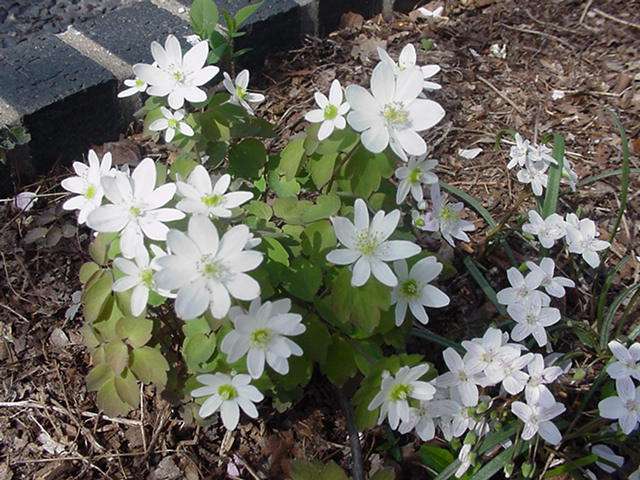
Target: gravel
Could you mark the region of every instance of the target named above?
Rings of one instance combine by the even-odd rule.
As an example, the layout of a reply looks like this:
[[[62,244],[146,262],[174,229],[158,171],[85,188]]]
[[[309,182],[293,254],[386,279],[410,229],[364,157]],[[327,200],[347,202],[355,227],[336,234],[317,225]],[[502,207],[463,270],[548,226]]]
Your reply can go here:
[[[41,32],[58,33],[62,32],[70,25],[79,23],[91,18],[99,16],[115,9],[135,3],[138,0],[0,0],[0,49],[12,47]]]

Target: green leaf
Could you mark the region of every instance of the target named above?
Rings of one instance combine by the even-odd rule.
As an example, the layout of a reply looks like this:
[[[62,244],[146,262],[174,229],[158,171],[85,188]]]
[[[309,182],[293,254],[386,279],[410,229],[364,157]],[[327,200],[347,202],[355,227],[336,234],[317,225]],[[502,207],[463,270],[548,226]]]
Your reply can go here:
[[[100,268],[98,264],[94,262],[86,262],[80,267],[79,274],[79,278],[81,283],[83,284],[87,283],[94,273],[96,273]]]
[[[202,364],[210,360],[216,348],[216,337],[213,331],[210,335],[199,333],[186,337],[183,343],[182,352],[184,358],[190,371],[197,372],[202,372]]]
[[[345,472],[336,464],[332,461],[326,464],[315,461],[312,462],[300,460],[293,460],[291,463],[292,468],[291,473],[291,480],[349,480],[349,479]]]
[[[302,249],[303,253],[314,262],[320,265],[326,264],[326,254],[337,245],[337,241],[333,227],[329,220],[321,220],[310,224],[305,228],[301,235]]]
[[[202,38],[208,38],[215,29],[217,25],[219,17],[218,10],[214,0],[194,0],[191,7],[190,12],[191,25],[195,33]]]
[[[115,382],[115,378],[112,378],[105,382],[99,390],[97,396],[97,405],[107,416],[114,416],[125,415],[132,409],[129,405],[121,399],[116,389]]]
[[[273,211],[271,207],[267,203],[257,200],[253,200],[244,207],[247,213],[255,216],[258,218],[266,220],[266,221],[270,220],[273,215]]]
[[[305,356],[292,356],[288,358],[289,366],[289,372],[285,375],[281,375],[276,372],[269,375],[274,383],[285,390],[293,390],[297,388],[306,386],[310,380],[313,372],[313,366],[310,360]]]
[[[432,445],[425,444],[420,447],[419,454],[421,462],[436,473],[440,473],[450,464],[456,460],[454,456],[449,450]]]
[[[282,245],[279,241],[272,237],[264,237],[261,245],[269,259],[274,262],[279,263],[285,266],[289,267],[289,255]]]
[[[612,169],[606,170],[598,174],[584,178],[578,182],[578,187],[584,187],[605,179],[616,176],[621,176],[625,171],[621,168],[619,169]],[[629,171],[630,174],[640,174],[640,168],[630,168]]]
[[[337,214],[340,208],[341,204],[340,198],[334,194],[329,194],[327,195],[321,195],[317,197],[314,204],[303,210],[302,217],[302,222],[306,224],[314,222],[318,220],[329,218],[334,215]]]
[[[89,284],[87,289],[83,293],[82,304],[83,302],[83,312],[85,319],[89,322],[93,322],[97,320],[106,304],[108,299],[111,298],[112,284],[113,282],[111,272],[105,269],[96,280]]]
[[[377,471],[370,478],[370,480],[395,480],[395,472],[392,468],[388,467],[390,468],[384,468]]]
[[[305,332],[294,339],[300,346],[303,350],[305,355],[310,359],[318,363],[324,363],[326,359],[329,346],[332,340],[329,331],[322,321],[315,315],[308,315],[303,322],[306,328]]]
[[[248,138],[232,146],[229,153],[229,166],[228,173],[235,177],[240,177],[248,179],[255,179],[259,178],[260,169],[264,166],[267,160],[267,154],[264,145],[258,140],[252,138]]]
[[[127,346],[121,340],[115,340],[108,343],[105,347],[106,360],[116,375],[120,375],[128,364],[129,360],[129,354]]]
[[[145,318],[124,317],[117,321],[116,331],[120,338],[127,341],[127,342],[131,347],[136,348],[143,346],[151,339],[153,326],[153,321]]]
[[[159,386],[164,386],[167,380],[167,376],[166,372],[170,369],[166,360],[160,351],[154,348],[145,346],[133,350],[131,354],[132,360],[130,368],[137,378],[146,384],[153,383]]]
[[[619,200],[620,204],[614,225],[611,230],[608,241],[613,245],[613,243],[618,232],[622,218],[626,209],[630,183],[630,157],[629,144],[626,132],[619,119],[618,115],[614,113],[613,118],[614,123],[618,129],[620,134],[623,160],[620,192],[620,196]]]
[[[346,128],[341,130],[336,129],[329,138],[320,142],[315,151],[317,153],[321,155],[334,154],[341,152],[349,152],[355,147],[359,140],[360,136],[350,128]],[[317,133],[315,135],[317,139]]]
[[[87,376],[86,381],[88,391],[97,391],[108,381],[114,377],[113,369],[107,364],[100,364],[91,369],[91,370]]]
[[[264,2],[260,1],[254,4],[250,4],[238,10],[234,16],[236,24],[238,28],[242,26],[246,20],[258,10],[263,3]]]
[[[465,266],[476,282],[480,287],[487,297],[494,305],[501,315],[506,316],[507,314],[505,307],[498,302],[496,293],[477,266],[474,260],[470,256],[465,256],[463,260]]]
[[[598,332],[602,332],[602,324],[604,320],[604,316],[607,300],[608,293],[617,275],[627,262],[632,258],[628,255],[623,257],[613,270],[610,270],[606,277],[598,298],[596,313],[596,323]]]
[[[557,477],[561,475],[566,478],[566,475],[571,472],[592,464],[599,460],[599,457],[595,454],[591,454],[569,462],[563,464],[557,467],[548,470],[542,478],[552,478]]]
[[[548,176],[547,188],[543,205],[543,209],[541,213],[542,217],[545,218],[556,212],[560,189],[560,183],[564,167],[565,140],[560,134],[554,134],[554,139],[553,156],[557,163],[553,164],[549,167]]]
[[[292,259],[287,274],[282,283],[283,287],[292,295],[305,301],[312,302],[316,294],[322,283],[322,272],[320,268],[306,258],[300,257]]]
[[[336,160],[339,154],[337,153],[325,154],[326,155],[315,154],[309,158],[308,167],[312,179],[317,188],[320,189],[329,182],[333,174]]]
[[[620,306],[625,300],[625,299],[633,294],[640,289],[640,283],[637,283],[623,290],[614,300],[610,306],[600,331],[600,346],[601,350],[605,350],[608,344],[614,319],[617,311]],[[618,327],[618,331],[622,331],[622,323],[620,323]],[[623,322],[624,318],[619,321]]]
[[[140,393],[138,384],[136,379],[129,369],[125,369],[121,374],[116,376],[114,380],[116,392],[117,392],[121,400],[127,403],[131,408],[138,408],[140,401]]]
[[[291,140],[282,151],[280,154],[277,170],[280,173],[284,176],[286,180],[292,180],[296,175],[305,152],[304,151],[304,137],[300,136]]]
[[[268,182],[270,187],[279,198],[295,198],[300,191],[300,184],[295,179],[287,180],[279,175],[275,170],[268,173]]]
[[[511,462],[530,447],[526,442],[521,442],[511,446],[500,453],[493,458],[480,469],[477,473],[472,476],[470,480],[490,480],[498,472],[504,468],[504,466]]]
[[[383,176],[390,176],[389,169],[393,172],[393,163],[384,153],[374,154],[370,152],[361,146],[357,146],[355,152],[343,168],[343,176],[348,179],[351,191],[356,197],[364,198],[368,198],[371,194],[379,189]]]
[[[107,261],[107,252],[109,247],[111,243],[118,235],[114,233],[100,233],[91,243],[89,247],[89,252],[94,262],[100,265],[105,265]]]
[[[357,368],[354,356],[353,347],[345,340],[339,337],[334,339],[333,343],[329,346],[326,361],[320,365],[322,371],[329,379],[333,383],[339,386],[357,373]]]

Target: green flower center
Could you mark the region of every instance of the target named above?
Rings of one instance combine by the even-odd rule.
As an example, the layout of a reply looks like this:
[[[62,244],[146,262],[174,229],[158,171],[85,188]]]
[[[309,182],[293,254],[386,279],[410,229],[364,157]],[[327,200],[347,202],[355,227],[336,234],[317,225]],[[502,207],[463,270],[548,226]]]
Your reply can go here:
[[[136,217],[140,216],[141,212],[141,209],[137,207],[133,206],[129,209],[131,216]]]
[[[202,276],[211,279],[219,279],[223,274],[225,270],[223,266],[218,262],[212,259],[210,255],[206,255],[201,258],[198,267],[198,269]]]
[[[413,184],[419,184],[421,181],[422,177],[422,173],[420,169],[418,168],[414,168],[410,173],[408,178],[410,183]]]
[[[413,279],[409,279],[400,284],[400,291],[403,296],[411,298],[417,296],[419,290],[417,281]]]
[[[139,88],[143,87],[145,83],[143,80],[139,79],[135,79],[135,86]]]
[[[174,129],[176,129],[178,126],[178,121],[175,119],[168,119],[168,127]]]
[[[253,331],[250,335],[250,341],[253,347],[265,348],[268,345],[272,335],[272,330],[265,328],[257,329]]]
[[[238,396],[238,392],[234,386],[230,384],[225,384],[218,387],[218,395],[225,401],[234,399]]]
[[[380,244],[380,241],[377,235],[373,234],[367,230],[359,232],[356,237],[356,246],[357,250],[361,252],[365,256],[371,256],[375,254]]]
[[[244,99],[247,94],[247,90],[244,88],[240,86],[236,86],[236,96],[240,99]]]
[[[338,107],[334,105],[330,104],[324,108],[324,116],[325,120],[331,120],[335,119],[338,115]]]
[[[412,386],[405,384],[398,384],[393,386],[389,394],[390,401],[403,401],[407,399],[410,394],[412,390]]]
[[[458,213],[450,208],[451,207],[444,205],[446,206],[443,206],[440,212],[440,218],[442,221],[449,222],[453,222],[459,220]]]
[[[398,104],[393,103],[386,105],[383,111],[383,115],[388,124],[395,126],[403,126],[407,124],[409,119],[409,114],[402,106]]]
[[[140,273],[140,278],[141,282],[149,288],[151,288],[153,283],[153,272],[150,268],[148,269],[142,270]]]
[[[426,222],[425,221],[423,217],[418,217],[414,220],[414,224],[418,227],[424,227]]]
[[[183,82],[185,78],[185,76],[183,72],[179,70],[175,70],[172,75],[174,79],[178,82]]]
[[[527,323],[530,325],[536,325],[537,323],[537,316],[532,314],[528,314],[526,318]]]
[[[201,202],[208,207],[214,207],[220,205],[223,201],[224,198],[223,195],[216,194],[212,194],[210,195],[206,195],[201,198]]]
[[[93,199],[95,196],[97,192],[97,190],[95,186],[91,184],[87,187],[85,194],[85,197],[88,199]]]

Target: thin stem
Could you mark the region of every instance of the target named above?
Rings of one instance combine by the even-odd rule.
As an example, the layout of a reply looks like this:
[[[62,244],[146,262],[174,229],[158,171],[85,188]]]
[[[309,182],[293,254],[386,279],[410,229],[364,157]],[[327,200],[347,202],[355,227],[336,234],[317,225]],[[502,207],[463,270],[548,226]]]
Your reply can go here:
[[[350,161],[354,154],[359,148],[361,145],[361,141],[359,140],[348,153],[344,155],[340,162],[334,169],[333,173],[329,182],[327,192],[331,191],[335,182],[337,176],[341,169]]]
[[[360,442],[358,430],[356,426],[353,409],[349,400],[341,389],[342,388],[336,387],[337,394],[339,402],[345,414],[347,425],[352,457],[352,468],[353,480],[365,480],[362,449]]]

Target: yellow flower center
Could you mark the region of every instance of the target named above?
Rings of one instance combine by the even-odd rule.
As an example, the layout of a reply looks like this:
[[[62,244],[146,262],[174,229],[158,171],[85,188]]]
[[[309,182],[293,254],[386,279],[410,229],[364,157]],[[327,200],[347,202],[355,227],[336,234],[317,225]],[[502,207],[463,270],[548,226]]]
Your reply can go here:
[[[403,108],[401,104],[393,103],[386,105],[383,111],[383,115],[388,124],[392,126],[396,126],[400,127],[404,126],[408,123],[409,117],[409,113]]]
[[[339,108],[334,105],[330,104],[324,108],[324,116],[325,120],[331,120],[335,119],[338,115],[338,109]]]
[[[223,201],[224,198],[223,195],[215,194],[211,194],[213,195],[206,195],[201,198],[201,202],[208,207],[214,207],[220,205]]]
[[[390,401],[401,401],[406,400],[409,396],[412,390],[412,386],[405,384],[400,384],[393,386],[389,394]]]
[[[87,187],[85,194],[85,197],[90,200],[94,198],[97,192],[97,190],[95,186],[91,184]]]
[[[272,334],[271,330],[266,328],[258,329],[253,331],[250,335],[250,339],[252,346],[261,348],[265,348],[268,344],[271,338]]]
[[[236,389],[233,385],[229,384],[225,384],[218,387],[218,395],[225,401],[231,400],[237,397],[238,393]]]

